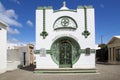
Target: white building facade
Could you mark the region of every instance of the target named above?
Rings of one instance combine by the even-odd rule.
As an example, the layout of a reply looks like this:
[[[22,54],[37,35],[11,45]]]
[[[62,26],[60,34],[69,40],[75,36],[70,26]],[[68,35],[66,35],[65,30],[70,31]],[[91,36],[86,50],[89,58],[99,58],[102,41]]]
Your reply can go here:
[[[58,10],[53,10],[52,7],[38,7],[36,11],[36,48],[37,52],[36,59],[36,69],[50,69],[69,68],[75,69],[77,68],[82,69],[86,69],[95,68],[95,28],[94,8],[91,6],[77,6],[79,7],[75,10],[72,10],[66,7],[65,1],[63,4],[63,7]]]
[[[6,31],[7,27],[7,24],[3,23],[5,22],[0,21],[0,73],[2,73],[6,71],[7,65],[7,49],[6,51],[7,45],[7,29]]]

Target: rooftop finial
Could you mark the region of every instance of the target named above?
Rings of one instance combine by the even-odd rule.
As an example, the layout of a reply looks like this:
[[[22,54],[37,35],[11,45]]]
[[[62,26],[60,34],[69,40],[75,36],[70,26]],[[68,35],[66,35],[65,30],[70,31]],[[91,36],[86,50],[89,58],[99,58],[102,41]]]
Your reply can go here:
[[[68,8],[66,6],[66,2],[64,0],[63,5],[63,7],[59,9],[62,10],[68,10]]]
[[[66,2],[64,0],[63,5],[63,7],[66,7]]]

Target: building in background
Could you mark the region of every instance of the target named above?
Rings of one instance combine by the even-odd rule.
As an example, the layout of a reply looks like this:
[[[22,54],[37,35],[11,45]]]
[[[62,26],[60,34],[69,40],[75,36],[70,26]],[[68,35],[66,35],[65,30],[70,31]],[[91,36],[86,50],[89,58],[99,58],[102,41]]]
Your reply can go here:
[[[76,10],[73,10],[66,7],[66,4],[67,3],[63,2],[63,7],[62,7],[58,10],[53,10],[53,8],[51,7],[38,7],[36,11],[36,49],[38,54],[36,56],[36,69],[56,69],[63,68],[82,69],[94,69],[95,67],[95,26],[94,8],[91,6],[78,6]]]
[[[112,39],[108,42],[107,47],[108,45],[108,62],[114,64],[120,64],[120,36],[116,36],[112,37]]]
[[[7,46],[6,47],[7,44],[7,29],[8,25],[1,21],[0,22],[0,73],[2,73],[6,71],[7,65],[7,50],[6,52]]]
[[[14,46],[14,50],[12,47],[12,49],[8,49],[7,52],[7,70],[13,70],[18,68],[19,67],[23,67],[28,66],[32,64],[34,64],[34,45],[32,44],[28,44],[25,46]]]

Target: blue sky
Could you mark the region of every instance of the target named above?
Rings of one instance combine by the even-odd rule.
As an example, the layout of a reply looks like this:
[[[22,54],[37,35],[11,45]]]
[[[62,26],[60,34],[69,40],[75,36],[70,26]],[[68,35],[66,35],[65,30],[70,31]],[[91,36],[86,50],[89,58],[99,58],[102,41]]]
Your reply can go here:
[[[96,36],[96,42],[97,44],[101,43],[101,34],[103,37],[103,42],[106,43],[110,40],[112,36],[119,35],[120,35],[120,0],[0,0],[0,20],[2,20],[6,22],[9,25],[8,30],[8,42],[11,43],[34,43],[35,41],[35,10],[36,10],[38,6],[52,6],[54,10],[60,9],[62,6],[63,1],[66,1],[67,7],[71,9],[75,9],[80,5],[93,5],[93,6],[95,9],[95,18]]]

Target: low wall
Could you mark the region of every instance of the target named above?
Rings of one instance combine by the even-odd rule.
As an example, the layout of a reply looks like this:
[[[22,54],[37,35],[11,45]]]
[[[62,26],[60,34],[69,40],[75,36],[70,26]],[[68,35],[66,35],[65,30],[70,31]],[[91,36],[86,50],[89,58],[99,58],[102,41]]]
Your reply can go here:
[[[7,71],[11,71],[17,69],[20,64],[20,61],[8,61],[7,64]]]

